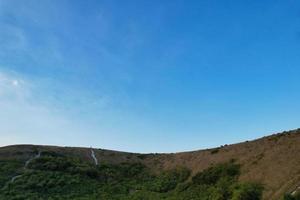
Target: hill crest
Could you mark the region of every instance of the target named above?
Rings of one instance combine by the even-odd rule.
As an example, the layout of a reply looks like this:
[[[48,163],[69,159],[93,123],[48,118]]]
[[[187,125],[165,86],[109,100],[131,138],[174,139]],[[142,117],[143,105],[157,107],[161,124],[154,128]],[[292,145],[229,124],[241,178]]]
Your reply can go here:
[[[300,158],[299,154],[300,150],[300,129],[287,131],[281,133],[275,134],[251,141],[248,141],[236,144],[228,145],[210,149],[186,152],[172,153],[167,153],[143,154],[91,148],[75,147],[42,146],[40,145],[16,145],[0,147],[0,160],[2,161],[14,159],[26,162],[39,152],[43,155],[46,151],[69,157],[76,157],[83,161],[91,164],[95,164],[95,159],[101,164],[141,163],[145,165],[155,172],[183,167],[188,168],[193,175],[217,164],[227,162],[231,160],[238,162],[241,166],[241,174],[239,178],[241,182],[245,181],[258,182],[262,183],[265,187],[264,194],[264,199],[279,199],[285,192],[293,192],[296,188],[300,186]]]

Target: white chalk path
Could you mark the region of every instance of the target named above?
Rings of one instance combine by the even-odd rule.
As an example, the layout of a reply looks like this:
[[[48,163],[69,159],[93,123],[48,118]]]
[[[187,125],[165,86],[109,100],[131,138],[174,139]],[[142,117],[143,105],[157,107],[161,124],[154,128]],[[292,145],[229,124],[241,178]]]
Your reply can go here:
[[[300,186],[298,186],[291,194],[292,196],[296,195],[297,192],[300,191]]]
[[[12,183],[13,182],[18,178],[22,176],[23,175],[17,175],[13,177],[12,177],[10,181]]]
[[[39,151],[37,155],[31,158],[25,162],[24,169],[26,169],[30,162],[34,160],[35,159],[39,158],[41,156],[41,152]]]
[[[98,159],[96,158],[94,150],[91,148],[91,157],[93,158],[95,165],[98,165]]]
[[[28,159],[25,163],[23,168],[24,170],[28,168],[27,167],[30,163],[31,162],[35,159],[39,158],[41,156],[41,152],[39,150],[38,154],[33,157]],[[12,177],[10,181],[11,183],[15,181],[16,179],[21,177],[23,175],[17,175],[13,177]]]

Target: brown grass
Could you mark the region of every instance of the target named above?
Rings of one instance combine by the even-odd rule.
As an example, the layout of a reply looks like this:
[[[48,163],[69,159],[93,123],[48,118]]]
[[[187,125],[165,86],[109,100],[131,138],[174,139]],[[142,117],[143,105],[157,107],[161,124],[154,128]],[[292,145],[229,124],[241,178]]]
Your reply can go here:
[[[219,148],[204,150],[171,154],[138,154],[98,149],[94,151],[100,163],[112,163],[116,164],[124,162],[142,162],[154,170],[169,169],[179,166],[183,166],[191,169],[194,174],[214,164],[228,161],[233,159],[240,163],[242,172],[240,177],[240,181],[256,181],[261,183],[265,186],[264,199],[271,200],[278,200],[286,192],[292,191],[295,187],[300,186],[300,129],[273,135],[252,141],[231,145],[224,146]],[[51,151],[68,156],[73,156],[92,163],[93,161],[90,155],[90,148],[84,148],[65,147],[45,146],[22,145],[14,145],[0,148],[0,160],[11,159],[15,159],[26,160],[37,151]]]

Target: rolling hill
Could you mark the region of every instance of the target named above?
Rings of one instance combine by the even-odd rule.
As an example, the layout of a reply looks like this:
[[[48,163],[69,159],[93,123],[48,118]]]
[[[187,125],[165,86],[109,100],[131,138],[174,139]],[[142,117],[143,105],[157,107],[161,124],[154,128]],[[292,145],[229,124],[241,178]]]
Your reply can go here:
[[[173,199],[213,199],[251,200],[260,199],[273,200],[286,199],[299,199],[300,181],[300,129],[264,137],[253,141],[247,141],[239,144],[227,145],[212,149],[168,154],[143,154],[123,152],[102,149],[69,147],[26,145],[14,145],[0,148],[0,199],[113,199]]]

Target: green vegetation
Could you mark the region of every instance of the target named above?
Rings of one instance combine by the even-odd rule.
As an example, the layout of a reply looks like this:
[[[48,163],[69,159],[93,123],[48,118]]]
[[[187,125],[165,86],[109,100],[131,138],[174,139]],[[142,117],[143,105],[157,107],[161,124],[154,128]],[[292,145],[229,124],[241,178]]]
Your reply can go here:
[[[300,200],[300,193],[297,193],[297,194],[293,196],[294,195],[289,194],[286,194],[283,199],[284,200]]]
[[[257,200],[261,199],[262,190],[263,190],[262,186],[258,184],[254,183],[244,183],[246,184],[242,184],[237,187],[233,194],[232,200]]]
[[[33,160],[29,165],[27,169],[23,169],[23,163],[15,161],[1,161],[0,184],[1,184],[0,197],[1,200],[17,200],[28,199],[37,200],[41,199],[58,200],[62,199],[83,200],[103,199],[112,200],[157,200],[161,199],[170,200],[257,200],[261,199],[263,189],[260,185],[252,183],[239,183],[238,179],[240,172],[240,166],[233,162],[224,163],[213,166],[191,177],[190,170],[183,168],[178,168],[158,173],[153,172],[141,163],[123,163],[118,165],[104,164],[97,166],[84,162],[76,158],[67,157],[49,152],[43,152],[41,157]],[[19,174],[23,174],[13,181],[10,181],[12,177]]]
[[[212,149],[210,152],[211,154],[215,154],[219,152],[220,148],[214,148],[216,149]]]
[[[8,182],[10,179],[10,177],[16,176],[22,172],[22,170],[23,164],[24,163],[12,160],[10,161],[0,161],[0,187],[3,187],[7,181]]]

